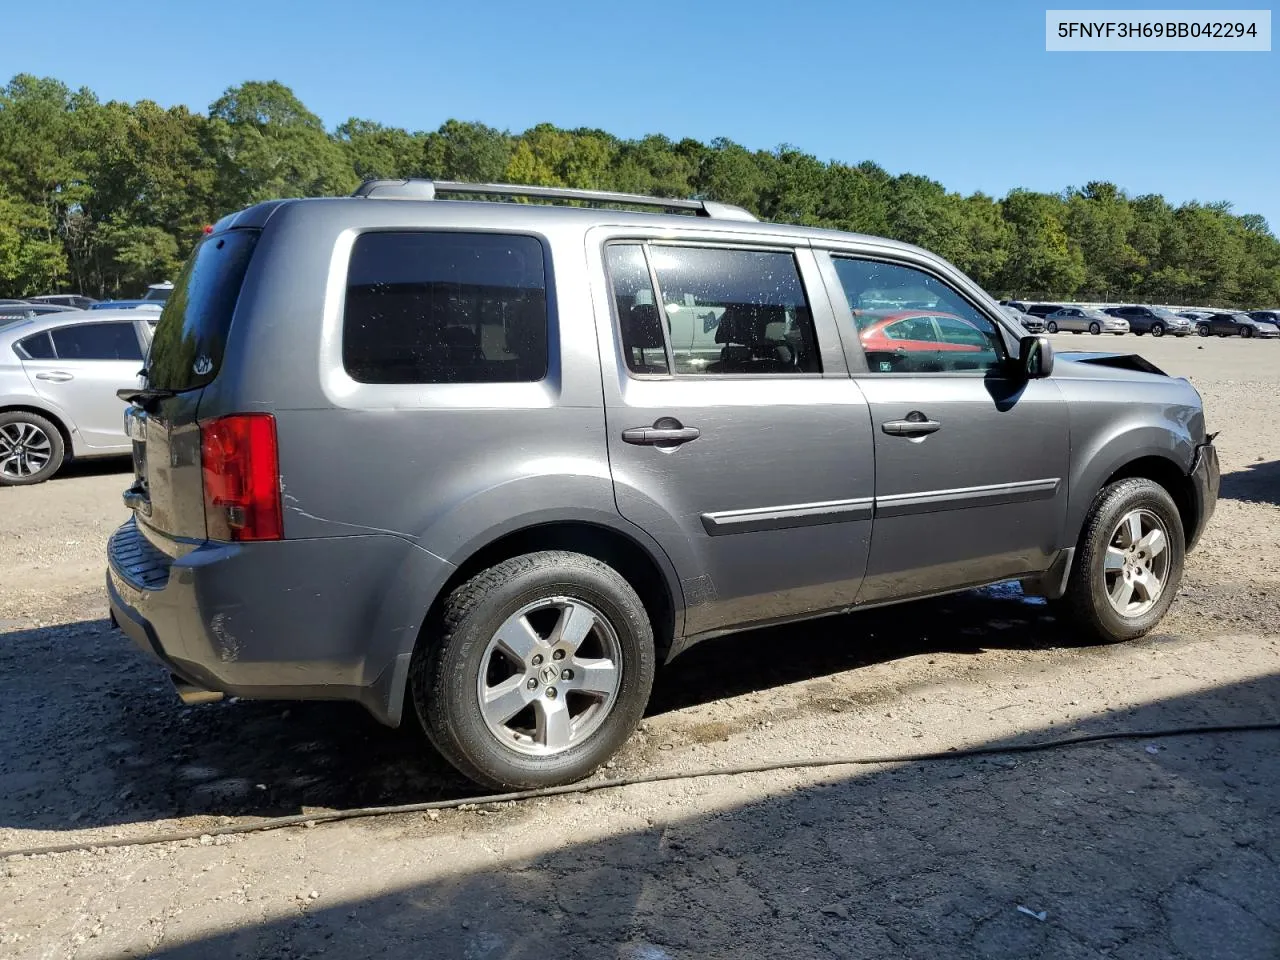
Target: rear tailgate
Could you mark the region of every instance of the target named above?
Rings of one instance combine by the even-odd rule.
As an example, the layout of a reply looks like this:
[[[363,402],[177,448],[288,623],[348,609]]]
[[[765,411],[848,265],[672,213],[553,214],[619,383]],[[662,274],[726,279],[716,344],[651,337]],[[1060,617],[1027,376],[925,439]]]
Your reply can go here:
[[[217,376],[236,304],[259,234],[257,230],[235,229],[205,237],[193,251],[160,315],[146,363],[144,389],[135,393],[125,415],[126,430],[132,442],[135,482],[124,495],[140,523],[169,538],[198,541],[206,538],[198,408],[203,389]]]

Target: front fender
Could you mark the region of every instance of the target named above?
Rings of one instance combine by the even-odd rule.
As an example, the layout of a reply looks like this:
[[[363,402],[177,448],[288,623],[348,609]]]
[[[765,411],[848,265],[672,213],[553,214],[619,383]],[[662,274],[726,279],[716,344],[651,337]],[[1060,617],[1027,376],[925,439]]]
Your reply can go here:
[[[1108,479],[1135,461],[1146,458],[1157,458],[1169,462],[1183,475],[1187,475],[1194,459],[1196,442],[1188,429],[1175,427],[1175,420],[1160,424],[1117,423],[1112,429],[1085,438],[1082,447],[1073,450],[1073,473],[1070,481],[1066,531],[1070,542],[1066,546],[1075,545],[1093,501]]]

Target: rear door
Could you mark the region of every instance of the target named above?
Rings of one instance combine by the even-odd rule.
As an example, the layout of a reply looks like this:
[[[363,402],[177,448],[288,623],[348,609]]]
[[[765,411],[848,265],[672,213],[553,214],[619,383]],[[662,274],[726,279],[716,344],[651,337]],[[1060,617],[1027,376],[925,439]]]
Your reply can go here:
[[[609,457],[618,507],[624,517],[648,531],[664,548],[681,576],[686,608],[686,636],[846,607],[854,602],[869,548],[874,468],[868,408],[848,375],[825,291],[810,251],[782,240],[662,242],[596,230],[589,237],[604,380]]]
[[[120,389],[139,386],[144,348],[134,322],[115,321],[78,324],[55,328],[50,331],[54,354],[52,358],[23,360],[23,366],[37,393],[66,412],[72,419],[85,445],[95,452],[128,451],[122,416],[123,407],[115,392]]]
[[[848,304],[836,304],[836,316],[852,331],[852,313],[871,303],[927,301],[936,316],[940,347],[934,368],[885,370],[850,356],[852,375],[869,403],[874,438],[876,470],[874,534],[859,603],[904,599],[1046,570],[1062,543],[1069,460],[1069,425],[1066,405],[1053,379],[1028,380],[1014,375],[996,321],[932,267],[833,253],[828,265],[832,284],[844,293]]]

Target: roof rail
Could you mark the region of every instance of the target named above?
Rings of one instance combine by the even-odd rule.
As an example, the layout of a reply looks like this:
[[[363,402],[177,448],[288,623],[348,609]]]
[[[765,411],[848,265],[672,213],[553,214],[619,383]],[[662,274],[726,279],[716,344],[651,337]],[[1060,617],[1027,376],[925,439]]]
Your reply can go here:
[[[669,210],[690,211],[699,216],[742,221],[756,221],[756,217],[741,207],[707,200],[673,199],[634,194],[590,190],[493,183],[474,183],[410,178],[406,179],[373,179],[364,181],[352,195],[358,197],[381,199],[431,200],[442,194],[502,196],[654,207]]]

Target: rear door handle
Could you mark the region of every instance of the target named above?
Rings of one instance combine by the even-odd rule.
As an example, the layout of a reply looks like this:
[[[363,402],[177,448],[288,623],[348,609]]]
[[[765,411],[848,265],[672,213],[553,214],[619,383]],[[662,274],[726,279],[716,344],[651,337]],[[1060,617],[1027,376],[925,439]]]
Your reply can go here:
[[[700,431],[695,427],[655,425],[651,427],[628,428],[622,432],[622,439],[628,443],[640,445],[678,445],[697,439],[700,435]]]
[[[923,436],[937,432],[941,427],[941,423],[925,418],[919,419],[907,419],[883,422],[882,429],[886,434],[894,436],[913,437]]]
[[[60,383],[69,381],[74,379],[73,375],[69,373],[61,371],[49,371],[34,374],[36,379]]]

